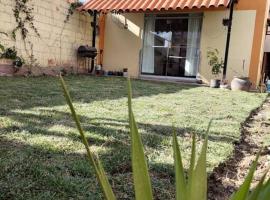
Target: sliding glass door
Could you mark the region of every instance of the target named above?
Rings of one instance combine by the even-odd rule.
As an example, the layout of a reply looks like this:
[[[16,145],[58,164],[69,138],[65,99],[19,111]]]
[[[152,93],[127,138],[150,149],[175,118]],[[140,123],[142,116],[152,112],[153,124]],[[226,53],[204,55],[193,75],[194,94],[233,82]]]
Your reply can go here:
[[[147,15],[145,19],[145,28],[143,54],[141,73],[148,75],[180,77],[195,77],[198,71],[199,59],[199,53],[200,35],[202,16],[201,14],[183,14],[179,15]]]

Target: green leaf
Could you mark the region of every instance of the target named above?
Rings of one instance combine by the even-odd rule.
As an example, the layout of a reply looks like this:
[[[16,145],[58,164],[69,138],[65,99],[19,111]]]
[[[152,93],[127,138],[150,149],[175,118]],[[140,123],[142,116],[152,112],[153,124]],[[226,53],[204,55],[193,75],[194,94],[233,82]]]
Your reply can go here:
[[[206,159],[208,143],[208,136],[212,122],[212,120],[211,120],[208,126],[208,127],[204,143],[203,144],[200,156],[199,156],[197,164],[193,172],[192,179],[190,179],[191,183],[190,191],[189,195],[190,194],[187,199],[192,200],[206,200],[207,198],[207,176],[206,163]]]
[[[253,163],[248,174],[248,175],[245,180],[243,184],[240,188],[231,198],[231,200],[246,200],[246,199],[248,196],[251,183],[257,166],[259,157],[260,155],[260,153],[259,153],[256,158],[256,159]]]
[[[263,185],[262,190],[261,190],[258,198],[259,200],[270,199],[270,179],[268,179],[268,181]]]
[[[135,194],[137,200],[151,200],[153,199],[152,188],[146,160],[144,153],[143,143],[142,142],[140,132],[139,134],[138,129],[132,109],[132,96],[130,79],[128,79],[128,100],[129,120],[130,130],[132,142],[132,147],[131,151],[133,175],[134,182]]]
[[[186,200],[187,198],[187,186],[185,178],[185,174],[183,165],[182,160],[182,158],[178,142],[175,130],[174,129],[173,137],[173,141],[174,159],[175,172],[176,186],[176,200]]]
[[[0,48],[1,52],[4,52],[5,51],[5,47],[1,44],[0,43]]]
[[[78,130],[81,136],[83,144],[84,144],[87,152],[87,156],[91,165],[93,166],[100,185],[103,191],[104,195],[107,200],[114,200],[116,199],[111,187],[111,186],[105,174],[105,172],[99,160],[90,150],[88,141],[85,136],[85,134],[80,123],[79,117],[77,115],[74,106],[73,106],[71,98],[66,85],[61,75],[60,74],[60,79],[61,85],[63,89],[66,100],[70,108],[72,116],[76,124]]]
[[[192,184],[193,178],[194,180],[193,175],[193,173],[195,165],[196,157],[196,136],[197,135],[193,134],[192,141],[192,149],[191,154],[190,165],[188,175],[187,193],[188,197],[190,197],[192,192],[191,186]]]
[[[263,185],[267,174],[266,172],[256,187],[248,197],[247,200],[256,200],[260,197],[259,196],[263,189]]]

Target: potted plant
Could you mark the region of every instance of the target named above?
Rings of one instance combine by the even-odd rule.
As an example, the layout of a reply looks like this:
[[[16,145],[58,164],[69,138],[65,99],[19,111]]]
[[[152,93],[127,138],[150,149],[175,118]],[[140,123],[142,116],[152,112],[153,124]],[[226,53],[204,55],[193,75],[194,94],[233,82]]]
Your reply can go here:
[[[5,75],[11,75],[18,71],[23,65],[25,63],[22,57],[17,56],[17,52],[15,49],[15,47],[7,48],[0,44],[0,74]]]
[[[15,72],[18,72],[19,70],[25,63],[24,59],[18,56],[17,56],[15,60],[13,62],[13,66],[15,70]]]
[[[243,65],[242,70],[243,70],[242,74],[244,75],[241,76],[235,76],[231,83],[231,89],[234,91],[249,91],[251,87],[252,84],[249,78],[250,77],[245,76],[244,73],[245,75],[245,60],[243,60]]]
[[[219,76],[221,73],[224,66],[224,62],[222,58],[219,58],[219,51],[216,49],[212,50],[208,50],[207,55],[207,59],[209,60],[209,64],[212,68],[212,73],[215,77],[215,79],[211,79],[210,86],[212,88],[219,88],[220,86],[221,81],[219,77]]]

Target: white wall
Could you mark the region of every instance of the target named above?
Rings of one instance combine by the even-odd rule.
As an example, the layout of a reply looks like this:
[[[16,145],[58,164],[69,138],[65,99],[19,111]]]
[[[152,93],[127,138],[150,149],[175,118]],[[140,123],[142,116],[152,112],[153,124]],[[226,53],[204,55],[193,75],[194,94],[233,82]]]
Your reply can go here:
[[[231,37],[227,74],[227,78],[230,82],[235,75],[242,76],[248,76],[249,72],[251,57],[255,24],[256,15],[256,11],[251,10],[249,11],[235,11],[234,16]],[[211,68],[208,64],[207,55],[207,50],[210,48],[215,48],[219,49],[220,53],[220,57],[224,58],[226,42],[227,32],[227,28],[222,25],[223,18],[227,18],[229,13],[228,11],[220,11],[216,12],[205,12],[203,22],[201,42],[201,61],[200,72],[202,76],[207,82],[214,77],[211,73]],[[245,62],[245,67],[243,71],[243,61]]]
[[[139,73],[140,51],[142,47],[142,41],[144,22],[144,14],[140,13],[135,14],[131,14],[117,15],[108,14],[106,20],[105,36],[104,57],[103,65],[105,70],[123,70],[123,68],[128,68],[129,74],[130,76],[137,77]],[[128,27],[127,29],[123,28],[125,23],[127,23]]]

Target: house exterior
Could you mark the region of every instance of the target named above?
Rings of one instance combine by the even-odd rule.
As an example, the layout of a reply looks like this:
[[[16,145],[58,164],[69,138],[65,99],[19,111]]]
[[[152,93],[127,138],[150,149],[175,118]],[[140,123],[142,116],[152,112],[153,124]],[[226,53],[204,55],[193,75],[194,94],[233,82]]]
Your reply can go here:
[[[228,33],[228,27],[223,24],[224,19],[229,18],[230,10],[230,6],[234,0],[198,0],[196,1],[186,0],[90,0],[85,2],[81,10],[99,12],[100,13],[100,22],[99,47],[101,54],[99,61],[105,71],[123,70],[123,68],[128,68],[129,75],[133,77],[142,77],[166,79],[193,80],[200,77],[204,82],[208,83],[210,79],[214,77],[211,72],[211,67],[208,65],[207,54],[208,49],[218,49],[220,53],[219,56],[224,59],[226,44]],[[232,80],[234,76],[245,76],[250,78],[254,85],[258,85],[260,81],[263,57],[266,26],[269,8],[269,0],[237,0],[235,4],[233,15],[231,36],[229,49],[226,79]]]

